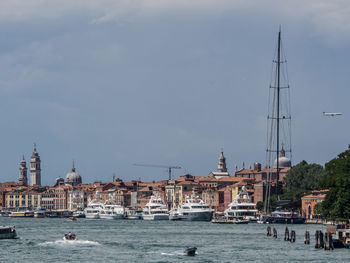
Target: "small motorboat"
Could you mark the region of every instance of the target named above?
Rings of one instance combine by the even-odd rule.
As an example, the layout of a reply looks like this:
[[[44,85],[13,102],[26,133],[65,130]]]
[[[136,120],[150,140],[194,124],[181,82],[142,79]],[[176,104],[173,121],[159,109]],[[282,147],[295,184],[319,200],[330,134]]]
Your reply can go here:
[[[184,252],[187,256],[195,256],[197,248],[195,247],[187,247]]]
[[[66,233],[64,236],[64,240],[76,240],[77,238],[75,234],[68,232],[70,233]]]
[[[68,218],[72,221],[77,221],[77,218],[73,216],[74,217],[70,217]]]
[[[15,226],[0,226],[0,239],[15,239],[17,236],[15,228]]]

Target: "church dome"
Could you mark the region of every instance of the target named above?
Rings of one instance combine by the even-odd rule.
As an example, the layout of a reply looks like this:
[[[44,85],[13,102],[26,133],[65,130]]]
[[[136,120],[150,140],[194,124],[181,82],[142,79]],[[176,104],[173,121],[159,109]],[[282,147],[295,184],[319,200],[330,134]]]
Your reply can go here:
[[[278,165],[280,169],[285,168],[291,167],[291,162],[285,155],[285,151],[282,146],[282,148],[280,154]],[[274,168],[277,168],[277,158],[274,162]]]
[[[73,186],[77,185],[82,183],[82,179],[79,173],[75,171],[74,162],[73,165],[71,172],[67,173],[65,181],[65,183]]]
[[[284,168],[291,167],[291,160],[290,162],[289,158],[285,157],[279,157],[279,168],[282,168],[280,169]],[[274,162],[274,168],[277,168],[277,158]]]

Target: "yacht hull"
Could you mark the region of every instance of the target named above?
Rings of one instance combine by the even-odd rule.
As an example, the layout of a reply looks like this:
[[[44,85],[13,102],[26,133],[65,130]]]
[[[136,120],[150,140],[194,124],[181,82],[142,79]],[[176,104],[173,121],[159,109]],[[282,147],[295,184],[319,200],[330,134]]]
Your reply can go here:
[[[263,222],[265,223],[274,224],[304,224],[306,219],[301,217],[287,218],[279,217],[267,216],[263,218]]]
[[[121,214],[115,214],[111,215],[105,214],[101,214],[98,216],[102,219],[111,219],[113,220],[118,219],[122,219],[123,217],[123,215]]]
[[[87,214],[85,215],[86,219],[99,219],[100,218],[99,214]]]
[[[182,215],[181,216],[181,220],[188,221],[211,221],[212,217],[212,212],[187,212]]]
[[[150,215],[142,215],[143,220],[169,220],[169,215],[167,214],[154,214]]]

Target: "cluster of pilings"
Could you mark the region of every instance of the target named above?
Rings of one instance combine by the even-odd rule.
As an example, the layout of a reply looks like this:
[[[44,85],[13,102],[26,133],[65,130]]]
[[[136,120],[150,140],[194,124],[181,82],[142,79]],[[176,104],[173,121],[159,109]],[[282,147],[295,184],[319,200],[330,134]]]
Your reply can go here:
[[[333,250],[334,248],[332,238],[332,233],[326,232],[324,235],[323,232],[321,230],[317,230],[315,234],[315,242],[316,240],[315,248],[323,248],[326,250]]]
[[[324,235],[321,230],[317,230],[315,234],[315,239],[316,243],[315,244],[315,248],[322,248],[326,250],[333,250],[334,248],[332,238],[332,233],[326,232]],[[284,236],[284,241],[295,242],[296,240],[296,234],[295,230],[288,231],[290,230],[286,226]],[[273,226],[273,230],[271,232],[271,226],[267,226],[267,236],[272,236],[272,234],[274,238],[277,238],[277,230]],[[310,232],[306,230],[304,237],[304,244],[310,244]]]

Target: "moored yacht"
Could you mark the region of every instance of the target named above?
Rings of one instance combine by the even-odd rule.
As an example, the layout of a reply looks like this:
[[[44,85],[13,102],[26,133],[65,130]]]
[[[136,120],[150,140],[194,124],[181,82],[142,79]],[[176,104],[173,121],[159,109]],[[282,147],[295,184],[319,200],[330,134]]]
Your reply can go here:
[[[304,224],[306,219],[306,218],[299,215],[299,213],[291,211],[275,210],[277,211],[272,212],[271,215],[267,215],[263,216],[263,223],[270,223],[291,224]]]
[[[193,191],[192,195],[186,197],[186,201],[182,204],[182,207],[179,207],[171,211],[170,215],[170,219],[173,220],[178,220],[199,221],[210,221],[214,210],[212,209],[197,196],[196,197]]]
[[[104,209],[104,205],[99,199],[99,193],[97,190],[96,194],[96,198],[92,200],[84,210],[85,217],[88,219],[99,219],[100,217],[100,211]]]
[[[99,215],[101,219],[122,219],[124,215],[124,208],[120,205],[112,204],[108,202],[107,202],[103,205],[103,209],[100,210]]]
[[[229,220],[234,220],[236,223],[238,219],[239,220],[245,223],[248,219],[251,222],[256,222],[258,219],[256,215],[258,211],[256,208],[256,204],[252,202],[246,189],[244,185],[241,190],[238,194],[234,199],[232,203],[230,203],[228,207],[224,212],[225,217]]]
[[[147,203],[143,209],[142,216],[144,220],[167,220],[169,219],[169,215],[168,210],[166,205],[157,192],[156,195],[152,195],[148,203]]]

